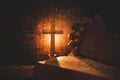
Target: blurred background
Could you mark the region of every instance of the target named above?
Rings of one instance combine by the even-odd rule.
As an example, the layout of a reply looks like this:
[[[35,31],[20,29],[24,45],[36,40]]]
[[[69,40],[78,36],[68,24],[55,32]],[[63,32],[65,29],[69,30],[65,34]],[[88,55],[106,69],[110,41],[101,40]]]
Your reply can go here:
[[[117,1],[113,0],[108,1],[94,0],[41,0],[37,1],[33,0],[3,0],[5,1],[0,1],[0,28],[0,65],[18,65],[25,64],[23,65],[31,64],[35,64],[37,60],[41,60],[49,58],[47,56],[47,55],[49,51],[45,51],[46,47],[43,47],[43,46],[41,42],[45,36],[41,35],[41,31],[43,28],[48,29],[50,28],[45,28],[46,25],[50,25],[50,21],[52,18],[52,16],[57,16],[57,18],[56,23],[59,24],[58,29],[62,29],[65,33],[63,39],[64,37],[63,43],[67,43],[68,40],[67,35],[69,34],[70,30],[71,27],[74,22],[86,16],[92,19],[95,15],[99,15],[102,19],[103,22],[105,22],[106,27],[108,31],[109,32],[113,34],[118,35],[120,34],[119,25],[120,27],[119,20],[119,5]],[[112,56],[115,54],[114,58],[110,57],[105,57],[104,60],[109,63],[112,61],[115,62],[115,66],[120,66],[118,62],[118,58],[120,58],[120,56],[118,49],[119,45],[116,46],[118,47],[114,49],[111,54],[109,54],[109,49],[105,52],[106,51],[96,51],[90,52],[88,48],[92,48],[88,45],[86,49],[84,45],[83,52],[86,56],[91,56],[89,53],[94,53],[92,52],[96,53],[91,55],[93,59],[94,58],[104,59],[99,55],[101,54],[97,55],[95,54],[98,53],[103,53],[102,56],[103,57],[104,54],[108,53],[108,54],[104,56]],[[57,51],[62,51],[64,48],[64,46],[60,46],[62,47]],[[115,45],[120,43],[118,39],[118,43],[115,43]],[[91,33],[92,36],[95,33]],[[90,45],[94,44],[90,42]],[[96,30],[96,29],[92,31],[90,32],[92,32]],[[103,48],[106,46],[102,46]],[[61,53],[63,52],[59,52],[57,53]],[[106,44],[109,46],[111,45]],[[111,48],[113,49],[111,46],[110,50]],[[110,39],[105,39],[108,40]],[[93,49],[94,50],[94,46]]]

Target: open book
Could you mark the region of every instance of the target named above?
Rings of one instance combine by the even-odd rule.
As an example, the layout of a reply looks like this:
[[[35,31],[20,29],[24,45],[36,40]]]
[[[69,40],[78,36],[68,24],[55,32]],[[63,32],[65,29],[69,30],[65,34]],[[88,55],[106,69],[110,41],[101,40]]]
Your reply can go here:
[[[41,78],[43,77],[49,77],[50,80],[52,79],[53,80],[58,80],[60,79],[65,80],[69,79],[70,80],[81,80],[79,79],[84,80],[82,79],[87,80],[85,79],[90,80],[120,80],[120,69],[115,67],[111,66],[101,63],[98,62],[87,58],[76,57],[70,56],[62,56],[48,60],[42,61],[38,61],[38,63],[35,67],[34,74],[34,76],[36,80],[41,79],[41,80],[45,78]],[[46,78],[44,79],[48,80]],[[46,73],[48,74],[43,74]],[[57,76],[58,78],[55,77]],[[65,78],[60,78],[63,77]],[[66,72],[67,71],[69,72]],[[72,76],[69,76],[70,75]]]

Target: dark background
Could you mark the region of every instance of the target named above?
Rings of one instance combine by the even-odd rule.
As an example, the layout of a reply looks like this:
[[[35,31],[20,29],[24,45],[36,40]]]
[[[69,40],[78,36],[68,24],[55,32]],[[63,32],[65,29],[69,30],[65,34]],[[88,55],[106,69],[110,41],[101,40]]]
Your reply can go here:
[[[20,37],[18,36],[23,35],[24,37],[24,29],[27,27],[25,26],[29,27],[29,28],[34,26],[38,20],[39,18],[39,16],[41,16],[45,13],[49,12],[49,10],[47,9],[54,8],[63,9],[67,9],[74,8],[75,10],[75,14],[78,16],[87,16],[91,17],[97,14],[101,16],[108,26],[109,30],[114,33],[119,34],[120,32],[119,28],[120,24],[119,19],[119,5],[118,1],[112,0],[107,1],[97,0],[38,0],[40,1],[34,0],[2,0],[4,1],[0,1],[0,65],[19,64],[34,64],[36,61],[36,55],[33,54],[35,53],[30,52],[20,44],[22,41],[17,39]],[[27,20],[31,20],[27,22]],[[29,53],[31,54],[26,54]]]

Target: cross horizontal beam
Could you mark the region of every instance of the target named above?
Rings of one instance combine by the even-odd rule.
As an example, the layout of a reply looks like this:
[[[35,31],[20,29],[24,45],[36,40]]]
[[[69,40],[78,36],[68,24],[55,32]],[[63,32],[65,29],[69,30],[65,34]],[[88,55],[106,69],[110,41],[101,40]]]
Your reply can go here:
[[[49,30],[45,30],[41,32],[44,34],[63,34],[63,31],[61,30],[57,30],[53,31]]]

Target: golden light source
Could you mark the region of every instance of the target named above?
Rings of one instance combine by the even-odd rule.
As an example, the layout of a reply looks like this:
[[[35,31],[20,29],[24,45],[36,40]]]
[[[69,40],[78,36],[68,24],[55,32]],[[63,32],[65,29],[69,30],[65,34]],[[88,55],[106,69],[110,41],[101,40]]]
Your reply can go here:
[[[62,42],[61,36],[62,37],[60,34],[55,34],[55,46],[58,47],[62,44],[59,42]],[[51,41],[51,37],[50,34],[47,34],[45,37],[45,42],[46,46],[49,46]]]
[[[58,55],[62,55],[63,53],[63,51],[65,47],[68,42],[68,34],[70,33],[71,29],[72,28],[70,28],[73,23],[73,21],[69,18],[68,17],[66,14],[57,14],[57,16],[55,22],[55,30],[63,30],[64,33],[62,34],[55,34],[55,51]],[[51,22],[53,18],[53,17],[50,16],[46,17],[48,18],[44,17],[39,21],[37,26],[36,27],[36,33],[39,32],[40,32],[40,34],[36,34],[35,40],[35,44],[38,49],[39,47],[39,52],[38,50],[39,54],[41,54],[46,55],[50,53],[51,36],[50,34],[42,34],[42,31],[45,30],[50,30],[51,26]]]

